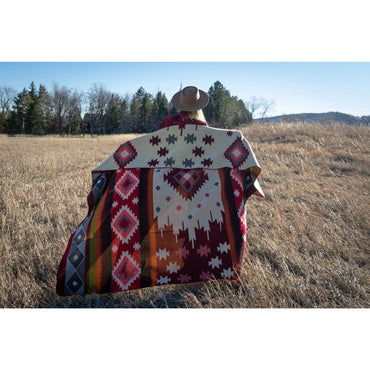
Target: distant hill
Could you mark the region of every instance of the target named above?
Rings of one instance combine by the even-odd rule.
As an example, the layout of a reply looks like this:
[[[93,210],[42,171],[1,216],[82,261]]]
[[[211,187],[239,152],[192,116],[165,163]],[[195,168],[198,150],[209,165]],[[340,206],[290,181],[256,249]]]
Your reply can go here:
[[[256,122],[276,123],[279,122],[299,122],[304,123],[325,124],[334,123],[350,125],[366,126],[370,126],[370,115],[360,117],[338,112],[328,112],[326,113],[311,113],[291,114],[269,117],[263,119],[255,119]]]

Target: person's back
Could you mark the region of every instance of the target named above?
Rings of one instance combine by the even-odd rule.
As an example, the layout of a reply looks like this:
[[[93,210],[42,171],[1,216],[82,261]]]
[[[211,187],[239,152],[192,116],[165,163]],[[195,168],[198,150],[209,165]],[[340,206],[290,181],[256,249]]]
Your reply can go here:
[[[198,282],[213,279],[225,279],[236,280],[240,271],[245,248],[246,228],[246,200],[252,194],[262,195],[256,179],[261,169],[248,143],[239,131],[214,129],[208,126],[205,120],[190,118],[198,115],[201,108],[196,110],[197,114],[187,112],[180,106],[180,113],[164,120],[155,132],[131,140],[121,145],[114,154],[93,171],[93,188],[89,198],[89,215],[72,236],[58,272],[57,292],[61,295],[113,292],[165,284]],[[203,96],[203,104],[209,101]]]

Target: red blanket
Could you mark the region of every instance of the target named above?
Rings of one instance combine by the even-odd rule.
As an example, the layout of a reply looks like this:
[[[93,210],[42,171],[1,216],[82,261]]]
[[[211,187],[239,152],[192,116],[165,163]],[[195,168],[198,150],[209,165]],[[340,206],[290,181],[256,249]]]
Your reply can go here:
[[[57,293],[62,296],[78,294],[114,292],[166,284],[178,284],[198,282],[213,279],[223,279],[236,280],[240,272],[245,249],[246,231],[246,201],[251,194],[264,196],[256,179],[260,172],[260,167],[247,141],[239,131],[223,130],[203,126],[187,125],[168,127],[126,142],[120,146],[114,154],[93,171],[93,186],[88,198],[89,210],[87,216],[71,236],[57,273]]]

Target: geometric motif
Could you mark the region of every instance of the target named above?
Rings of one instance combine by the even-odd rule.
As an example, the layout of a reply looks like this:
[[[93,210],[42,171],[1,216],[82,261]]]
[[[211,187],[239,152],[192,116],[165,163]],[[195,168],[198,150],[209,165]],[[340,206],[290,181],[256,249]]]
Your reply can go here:
[[[190,169],[193,165],[194,166],[195,163],[191,158],[187,159],[189,158],[184,158],[186,159],[182,162],[184,166],[185,167],[189,167]]]
[[[220,225],[223,223],[223,215],[225,211],[223,207],[221,194],[220,177],[219,171],[215,171],[199,168],[188,169],[174,168],[168,169],[159,169],[153,173],[153,216],[157,219],[156,227],[161,231],[168,227],[172,227],[172,233],[176,238],[176,243],[181,231],[186,232],[186,239],[195,247],[198,230],[206,233],[210,231],[211,225],[216,223]],[[205,240],[201,244],[207,244]],[[185,248],[189,251],[189,246]]]
[[[98,178],[97,177],[94,181],[94,184],[92,189],[92,193],[94,198],[94,202],[98,200],[98,197],[101,193],[106,183],[106,176],[107,175],[103,174]]]
[[[233,143],[225,152],[224,154],[226,158],[230,161],[233,166],[238,168],[248,157],[249,156],[249,152],[247,148],[246,149],[240,137],[238,137]]]
[[[206,258],[211,251],[209,247],[206,246],[208,245],[199,245],[201,246],[197,249],[197,253],[201,256],[199,257],[206,256]]]
[[[117,182],[116,187],[116,189],[123,199],[127,199],[130,195],[139,181],[131,172],[125,170],[124,174],[121,179]]]
[[[73,241],[77,243],[79,243],[85,240],[86,240],[86,228],[87,226],[85,221],[77,230],[73,238]]]
[[[230,250],[230,246],[229,244],[225,242],[226,243],[220,243],[218,247],[217,248],[218,252],[222,254],[223,253],[228,253]]]
[[[157,284],[161,285],[165,284],[169,284],[171,282],[171,278],[170,278],[167,276],[159,276],[161,277],[157,280]]]
[[[68,256],[68,258],[75,268],[77,269],[78,266],[84,258],[84,256],[82,252],[77,248]]]
[[[186,273],[187,274],[180,274],[178,279],[180,283],[187,283],[191,281],[191,277],[190,275]]]
[[[131,284],[140,274],[140,268],[133,259],[128,252],[123,252],[113,271],[112,275],[114,279],[117,283],[123,290],[127,290]]]
[[[117,171],[117,174],[114,185],[114,192],[112,200],[112,204],[110,220],[112,244],[111,254],[112,260],[112,266],[115,266],[122,253],[123,250],[127,251],[138,264],[140,260],[140,243],[139,222],[139,197],[140,169],[131,168],[129,169],[125,168]],[[120,289],[113,281],[114,289]],[[138,251],[134,246],[138,244],[139,246]]]
[[[234,191],[235,203],[239,217],[240,217],[244,216],[245,210],[244,192],[243,187],[243,179],[242,179],[240,171],[236,169],[232,169],[230,172],[230,175]]]
[[[137,156],[137,154],[136,150],[132,144],[128,141],[120,146],[118,149],[114,154],[114,158],[119,166],[123,167],[131,161]]]
[[[82,287],[83,283],[83,282],[77,274],[78,273],[74,273],[71,277],[66,283],[66,285],[71,291],[74,294]]]
[[[207,280],[211,280],[212,278],[212,276],[210,272],[209,271],[205,272],[201,271],[203,272],[199,275],[200,280],[206,281]]]
[[[246,213],[245,192],[243,182],[242,173],[237,169],[232,169],[230,172],[230,177],[234,194],[235,204],[237,212],[241,222],[240,225],[243,236],[243,248],[247,247],[246,246]]]
[[[222,273],[221,274],[222,277],[226,279],[228,279],[232,278],[233,272],[231,269],[232,268],[227,268],[229,269],[223,269]]]
[[[168,173],[164,175],[164,180],[168,182],[185,200],[191,199],[198,191],[208,179],[208,175],[201,169],[192,169],[188,170],[175,168]]]
[[[189,145],[189,143],[193,144],[196,139],[195,135],[193,133],[191,134],[187,134],[185,138],[184,137],[184,141],[186,141]]]
[[[65,287],[64,287],[66,295],[73,294],[82,294],[84,290],[85,259],[85,254],[86,242],[87,238],[86,235],[87,229],[90,219],[88,216],[80,225],[77,229],[73,236],[71,241],[70,248],[66,261],[65,282]]]
[[[112,229],[121,240],[123,243],[127,243],[134,233],[137,228],[139,224],[137,219],[128,207],[123,206],[117,214],[112,221]]]

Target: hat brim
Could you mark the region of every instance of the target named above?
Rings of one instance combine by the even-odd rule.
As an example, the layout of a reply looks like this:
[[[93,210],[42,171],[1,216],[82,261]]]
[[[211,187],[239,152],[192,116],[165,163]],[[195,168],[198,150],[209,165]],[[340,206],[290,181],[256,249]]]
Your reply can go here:
[[[193,105],[189,106],[185,106],[180,103],[180,101],[181,91],[177,92],[172,98],[171,103],[173,106],[179,110],[184,111],[194,111],[199,110],[203,108],[207,105],[209,101],[209,97],[208,94],[201,90],[199,90],[200,97],[197,102]]]

